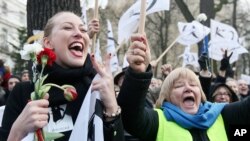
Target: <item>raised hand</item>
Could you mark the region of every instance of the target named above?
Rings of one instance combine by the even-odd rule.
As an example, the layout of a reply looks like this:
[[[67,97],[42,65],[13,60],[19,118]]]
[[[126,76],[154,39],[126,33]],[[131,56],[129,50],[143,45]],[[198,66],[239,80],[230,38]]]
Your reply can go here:
[[[145,34],[135,34],[131,36],[131,45],[128,50],[127,55],[127,60],[129,64],[129,65],[134,71],[139,72],[145,72],[150,62],[151,58],[150,49],[148,44],[147,39]]]
[[[165,64],[161,66],[161,70],[163,75],[167,76],[172,70],[172,65],[170,64]]]
[[[100,28],[99,21],[98,19],[93,19],[93,21],[92,19],[88,25],[88,34],[90,38],[93,38],[94,34],[98,33]]]
[[[104,64],[98,63],[93,54],[91,57],[91,59],[93,66],[97,72],[100,76],[100,79],[92,81],[92,91],[99,91],[101,99],[105,107],[105,111],[108,113],[114,113],[117,111],[118,107],[117,100],[116,102],[116,97],[114,89],[114,82],[112,74],[110,68],[110,64],[111,54],[107,55],[106,55]]]
[[[207,53],[202,53],[198,60],[199,66],[200,64],[200,69],[203,70],[208,70],[208,60]]]
[[[230,59],[233,53],[232,51],[231,53],[228,57],[227,52],[227,51],[226,49],[223,57],[221,61],[220,71],[221,70],[226,70],[230,65]]]

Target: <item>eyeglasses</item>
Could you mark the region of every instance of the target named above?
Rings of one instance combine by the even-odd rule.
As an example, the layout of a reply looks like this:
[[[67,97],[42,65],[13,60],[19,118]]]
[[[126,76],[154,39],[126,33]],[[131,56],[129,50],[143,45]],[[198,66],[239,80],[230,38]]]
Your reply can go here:
[[[224,96],[231,96],[227,93],[219,93],[214,96],[217,96],[221,97]]]

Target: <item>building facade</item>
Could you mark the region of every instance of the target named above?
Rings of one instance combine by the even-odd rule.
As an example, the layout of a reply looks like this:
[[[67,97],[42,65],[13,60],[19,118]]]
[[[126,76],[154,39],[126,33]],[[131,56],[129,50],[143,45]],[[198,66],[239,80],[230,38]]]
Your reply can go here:
[[[5,65],[7,65],[11,67],[9,68],[14,68],[14,63],[9,56],[4,53],[6,52],[14,52],[15,50],[12,45],[19,46],[18,32],[17,28],[18,29],[22,27],[27,27],[26,8],[26,0],[0,0],[0,59],[2,59],[5,61]]]

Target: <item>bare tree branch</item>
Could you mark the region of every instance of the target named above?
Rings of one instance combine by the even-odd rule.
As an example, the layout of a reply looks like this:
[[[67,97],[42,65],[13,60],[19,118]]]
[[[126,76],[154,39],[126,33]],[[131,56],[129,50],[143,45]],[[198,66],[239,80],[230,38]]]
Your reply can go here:
[[[180,9],[184,17],[187,21],[188,22],[190,22],[194,20],[194,18],[190,11],[185,2],[182,1],[184,0],[175,0],[176,3]]]

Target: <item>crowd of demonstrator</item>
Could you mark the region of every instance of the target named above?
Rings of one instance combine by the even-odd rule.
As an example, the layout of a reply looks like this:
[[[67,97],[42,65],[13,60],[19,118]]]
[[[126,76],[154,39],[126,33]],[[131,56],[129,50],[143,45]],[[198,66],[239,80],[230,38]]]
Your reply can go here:
[[[112,55],[107,55],[104,60],[106,65],[100,65],[95,58],[95,55],[88,53],[90,46],[90,40],[99,30],[99,21],[95,19],[90,21],[88,30],[79,17],[73,13],[65,11],[58,13],[49,19],[44,29],[44,35],[42,43],[44,48],[49,48],[56,54],[57,58],[50,68],[46,68],[43,73],[49,75],[44,83],[52,83],[60,85],[69,84],[75,87],[78,97],[73,101],[67,101],[64,96],[64,92],[54,87],[50,89],[43,99],[30,101],[30,94],[34,89],[34,84],[30,80],[28,71],[24,70],[21,75],[12,74],[9,68],[0,59],[0,106],[5,105],[5,109],[2,124],[0,128],[0,141],[9,140],[21,140],[30,132],[34,132],[38,129],[49,125],[65,135],[59,141],[66,141],[70,139],[72,128],[65,130],[60,130],[55,123],[59,120],[67,123],[70,127],[74,126],[79,112],[88,90],[92,83],[92,91],[100,91],[101,108],[96,110],[102,111],[100,116],[103,122],[104,141],[166,141],[168,140],[179,141],[186,139],[190,141],[225,141],[230,140],[229,130],[231,125],[250,125],[250,103],[249,84],[243,79],[238,80],[234,79],[234,72],[229,62],[231,56],[225,51],[224,56],[220,63],[218,75],[213,75],[209,70],[207,53],[203,53],[199,58],[198,62],[200,66],[198,69],[192,65],[187,65],[186,67],[172,68],[171,64],[165,64],[161,66],[162,77],[157,78],[153,76],[155,66],[151,63],[151,56],[146,34],[135,34],[131,35],[131,43],[126,54],[127,56],[128,66],[119,72],[112,74],[109,67],[110,59]],[[94,78],[97,73],[101,75],[97,81]],[[89,135],[90,140],[94,135]]]

